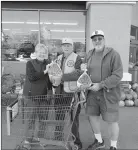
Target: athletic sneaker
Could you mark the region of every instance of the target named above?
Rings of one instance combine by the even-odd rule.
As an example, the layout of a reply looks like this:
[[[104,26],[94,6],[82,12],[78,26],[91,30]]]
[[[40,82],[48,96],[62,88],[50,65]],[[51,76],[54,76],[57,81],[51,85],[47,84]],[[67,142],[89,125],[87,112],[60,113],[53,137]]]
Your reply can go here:
[[[118,150],[116,148],[111,146],[110,149],[111,150]]]
[[[77,144],[79,143],[75,144],[77,143],[74,144],[78,146],[78,150],[82,150],[82,143]]]
[[[92,144],[88,146],[87,150],[96,150],[100,148],[104,148],[105,146],[104,141],[101,143],[97,141],[99,140],[95,139],[94,143],[92,143]]]

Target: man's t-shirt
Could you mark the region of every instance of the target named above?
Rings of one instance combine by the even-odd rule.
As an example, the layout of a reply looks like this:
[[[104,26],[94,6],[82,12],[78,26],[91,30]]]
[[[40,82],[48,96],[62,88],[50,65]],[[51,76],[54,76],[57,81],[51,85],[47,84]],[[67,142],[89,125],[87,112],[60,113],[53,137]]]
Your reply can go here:
[[[102,61],[103,51],[97,51],[99,52],[95,51],[91,57],[90,60],[90,66],[88,66],[89,73],[91,78],[92,82],[97,83],[101,82],[101,63]]]

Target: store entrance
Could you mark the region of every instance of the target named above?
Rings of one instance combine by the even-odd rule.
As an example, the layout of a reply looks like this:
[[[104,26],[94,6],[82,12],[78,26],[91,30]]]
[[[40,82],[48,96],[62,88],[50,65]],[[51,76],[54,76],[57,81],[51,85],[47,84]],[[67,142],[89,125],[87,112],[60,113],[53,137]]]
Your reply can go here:
[[[138,40],[131,40],[130,46],[129,59],[129,73],[133,74],[132,75],[132,81],[133,83],[137,83],[138,81]]]
[[[131,40],[130,45],[129,59],[129,62],[134,64],[135,63],[138,61],[138,40]]]

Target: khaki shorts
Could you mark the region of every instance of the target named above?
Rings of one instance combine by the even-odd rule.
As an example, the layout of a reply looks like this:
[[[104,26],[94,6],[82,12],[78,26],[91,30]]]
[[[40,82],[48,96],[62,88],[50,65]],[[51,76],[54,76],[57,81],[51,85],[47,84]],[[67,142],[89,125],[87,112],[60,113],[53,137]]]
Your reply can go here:
[[[117,122],[119,118],[119,106],[118,102],[112,104],[108,102],[108,103],[106,102],[103,94],[103,91],[96,92],[90,91],[89,90],[87,97],[86,111],[86,115],[87,114],[91,116],[99,116],[101,115],[103,120],[109,122]]]

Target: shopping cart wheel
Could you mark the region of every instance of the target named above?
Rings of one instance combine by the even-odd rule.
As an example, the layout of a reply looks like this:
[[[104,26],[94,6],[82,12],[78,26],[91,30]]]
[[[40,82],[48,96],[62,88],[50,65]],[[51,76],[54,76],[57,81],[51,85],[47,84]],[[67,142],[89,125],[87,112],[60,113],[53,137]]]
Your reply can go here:
[[[19,145],[18,144],[14,150],[21,150],[21,146]]]
[[[21,149],[19,150],[31,150],[31,146],[26,147],[22,145]]]
[[[75,145],[70,146],[72,147],[71,150],[78,150],[78,146],[74,144]]]
[[[24,147],[23,146],[21,150],[31,150],[29,149],[28,149]]]
[[[16,150],[31,150],[27,148],[19,145],[17,145],[15,149]]]

